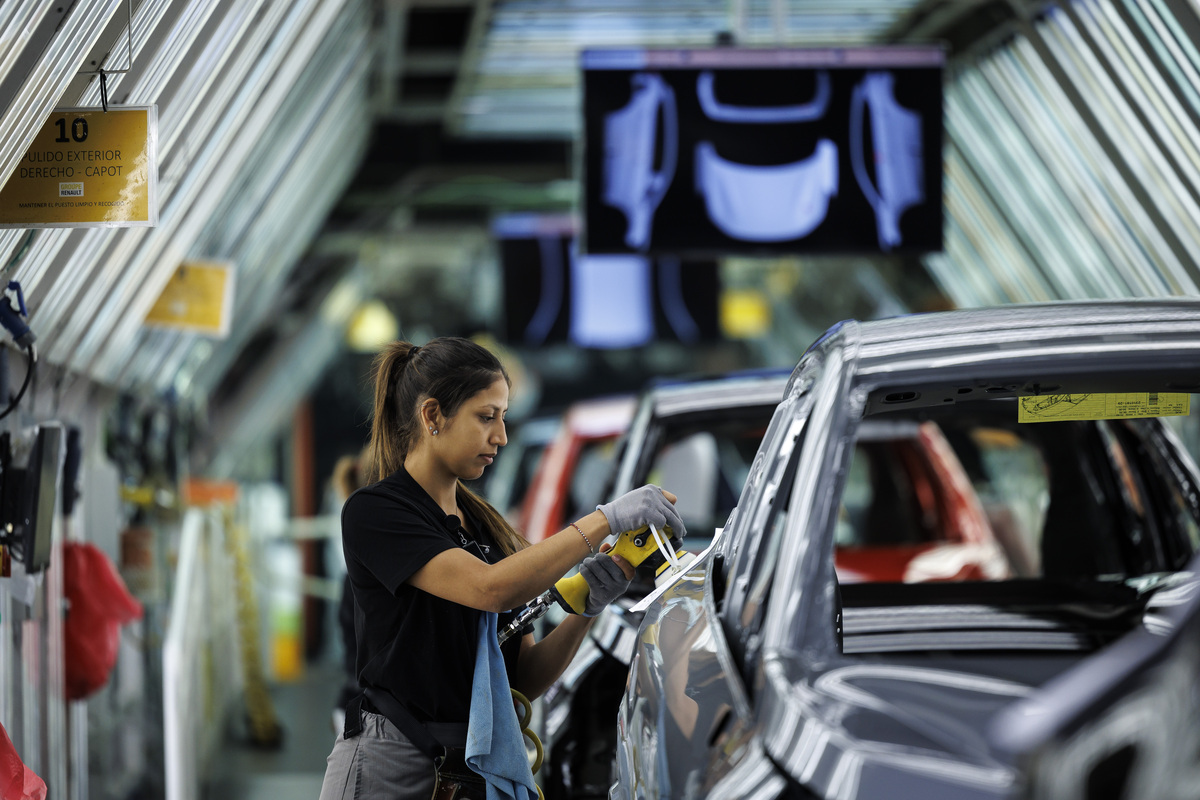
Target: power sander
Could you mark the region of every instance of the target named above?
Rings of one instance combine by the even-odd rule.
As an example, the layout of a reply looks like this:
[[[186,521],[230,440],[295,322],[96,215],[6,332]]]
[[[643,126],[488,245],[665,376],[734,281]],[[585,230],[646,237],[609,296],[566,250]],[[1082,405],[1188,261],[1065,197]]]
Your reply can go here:
[[[611,549],[606,552],[611,556],[619,556],[635,567],[643,566],[656,567],[656,581],[670,568],[677,572],[689,559],[689,554],[682,548],[682,541],[666,528],[660,533],[654,525],[620,533]],[[556,603],[567,613],[583,614],[590,589],[583,574],[576,573],[561,579],[550,589],[534,600],[497,634],[501,644],[526,626],[542,616]]]

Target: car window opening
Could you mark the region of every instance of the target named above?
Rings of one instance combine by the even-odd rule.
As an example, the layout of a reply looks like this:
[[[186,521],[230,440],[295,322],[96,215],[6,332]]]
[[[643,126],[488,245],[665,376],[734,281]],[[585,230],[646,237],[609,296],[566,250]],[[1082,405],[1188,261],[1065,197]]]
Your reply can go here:
[[[1092,650],[1135,627],[1154,591],[1188,563],[1200,541],[1195,462],[1166,444],[1162,419],[1079,420],[1018,424],[1015,398],[989,399],[944,406],[890,410],[862,420],[835,521],[835,568],[842,604],[842,646],[845,653],[930,649],[1005,649]]]
[[[718,419],[709,418],[668,421],[665,425],[643,481],[673,488],[678,498],[676,506],[688,530],[687,549],[699,551],[704,548],[717,527],[722,526],[737,502],[741,488],[746,481],[774,407],[767,406],[735,414],[726,412]]]

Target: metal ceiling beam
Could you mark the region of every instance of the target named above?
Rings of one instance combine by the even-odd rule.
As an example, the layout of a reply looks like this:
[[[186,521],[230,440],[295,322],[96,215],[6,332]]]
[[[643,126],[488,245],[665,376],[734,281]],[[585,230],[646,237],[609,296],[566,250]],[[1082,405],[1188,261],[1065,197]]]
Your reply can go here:
[[[74,3],[47,3],[40,0],[9,0],[0,7],[0,29],[6,33],[0,39],[0,129],[4,134],[0,141],[0,187],[6,182],[81,66],[81,53],[89,52],[100,38],[108,22],[125,6],[122,0],[80,0]]]
[[[444,115],[443,126],[451,135],[458,136],[462,134],[460,109],[467,93],[471,78],[478,70],[482,51],[492,19],[493,0],[475,0],[470,26],[464,50],[450,95],[443,110]]]

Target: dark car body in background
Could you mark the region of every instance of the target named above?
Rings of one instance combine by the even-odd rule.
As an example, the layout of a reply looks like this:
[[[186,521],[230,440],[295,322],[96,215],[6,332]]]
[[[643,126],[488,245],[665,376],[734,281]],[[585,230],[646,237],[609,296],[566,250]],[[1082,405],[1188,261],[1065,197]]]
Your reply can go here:
[[[676,506],[688,530],[683,547],[694,554],[709,546],[715,529],[723,525],[736,500],[789,375],[785,370],[661,382],[648,387],[641,393],[633,419],[612,466],[603,495],[608,500],[647,483],[655,483],[677,494]],[[642,570],[629,592],[600,615],[570,666],[543,698],[545,762],[538,778],[549,800],[607,796],[616,738],[613,722],[625,683],[641,614],[629,609],[653,587],[653,570]]]
[[[714,547],[649,605],[643,618],[617,723],[619,741],[613,797],[1016,798],[1024,792],[1024,761],[996,743],[1002,712],[1077,669],[1125,637],[1170,623],[1155,607],[1155,597],[1188,579],[1187,568],[1200,545],[1200,478],[1171,423],[1161,418],[1075,420],[1093,401],[1117,415],[1200,402],[1200,300],[1047,304],[944,313],[835,326],[801,358],[769,426],[737,506]],[[948,508],[920,478],[922,469],[890,470],[881,477],[862,467],[863,446],[893,434],[910,439],[915,431],[943,453],[962,513],[945,520],[924,510]],[[914,551],[900,576],[846,569],[849,554],[862,564],[871,548]]]

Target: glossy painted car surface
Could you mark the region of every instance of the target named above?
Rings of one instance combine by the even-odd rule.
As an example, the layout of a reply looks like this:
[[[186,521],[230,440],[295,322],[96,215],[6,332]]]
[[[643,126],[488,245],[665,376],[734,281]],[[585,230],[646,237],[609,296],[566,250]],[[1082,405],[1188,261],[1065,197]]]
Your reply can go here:
[[[710,544],[715,529],[724,523],[735,503],[772,414],[782,396],[789,374],[786,370],[660,382],[644,390],[603,492],[606,500],[647,483],[655,483],[677,494],[676,506],[686,526],[685,549],[696,554]],[[629,592],[600,615],[569,667],[543,698],[546,760],[538,777],[548,799],[605,797],[611,780],[615,733],[612,724],[625,683],[641,614],[629,609],[653,587],[653,570],[643,570]]]
[[[942,313],[835,326],[803,355],[771,422],[735,510],[712,549],[648,606],[640,627],[627,688],[619,709],[616,775],[611,797],[1016,798],[1025,778],[1020,760],[996,743],[994,727],[1005,711],[1124,638],[1165,622],[1153,607],[1156,592],[1177,585],[1200,545],[1200,478],[1171,421],[1164,418],[1071,420],[1097,402],[1102,414],[1159,413],[1173,404],[1200,404],[1200,300],[1062,304]],[[898,547],[938,530],[935,523],[890,494],[876,497],[883,508],[856,515],[853,476],[859,447],[882,426],[938,430],[969,480],[960,497],[980,511],[958,528],[988,527],[990,573],[948,568],[969,563],[961,552],[934,559],[931,569],[854,583],[838,578],[838,552],[877,531]]]

